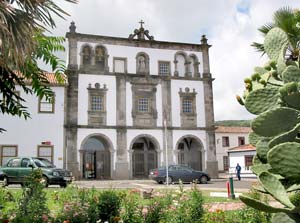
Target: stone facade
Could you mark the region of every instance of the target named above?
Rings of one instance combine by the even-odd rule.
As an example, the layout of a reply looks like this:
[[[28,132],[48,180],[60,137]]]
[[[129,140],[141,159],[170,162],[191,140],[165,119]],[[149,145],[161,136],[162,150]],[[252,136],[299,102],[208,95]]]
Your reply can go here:
[[[164,165],[167,158],[169,164],[186,164],[200,170],[206,170],[213,178],[218,176],[215,144],[212,81],[209,66],[209,57],[207,39],[203,36],[200,44],[177,43],[157,41],[144,29],[143,25],[127,38],[121,38],[77,33],[75,24],[71,23],[70,30],[66,35],[69,42],[69,59],[68,72],[69,84],[67,90],[65,132],[66,166],[80,178],[101,178],[124,179],[147,177],[150,169]],[[91,111],[91,103],[97,107],[99,111]]]

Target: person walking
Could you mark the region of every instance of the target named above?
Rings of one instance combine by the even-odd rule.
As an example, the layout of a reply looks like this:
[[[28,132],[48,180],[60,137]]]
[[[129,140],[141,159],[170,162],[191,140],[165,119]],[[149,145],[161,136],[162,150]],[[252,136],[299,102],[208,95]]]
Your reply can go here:
[[[239,181],[241,180],[241,175],[240,177],[241,169],[241,165],[240,167],[239,163],[237,163],[236,170],[236,174]]]

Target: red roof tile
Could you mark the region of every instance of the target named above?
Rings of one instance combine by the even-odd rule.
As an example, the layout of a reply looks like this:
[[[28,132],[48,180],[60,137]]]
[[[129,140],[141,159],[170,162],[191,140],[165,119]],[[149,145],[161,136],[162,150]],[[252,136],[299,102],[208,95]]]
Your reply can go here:
[[[214,131],[217,133],[248,133],[252,132],[251,128],[249,127],[244,127],[228,126],[215,126],[218,128]]]
[[[246,145],[239,146],[237,147],[229,148],[228,151],[229,152],[246,151],[255,151],[256,149],[256,147],[250,144],[246,144]]]
[[[60,85],[62,86],[67,85],[67,77],[64,73],[62,76],[62,82],[63,80],[62,84],[57,78],[55,74],[56,73],[52,73],[44,72],[44,75],[47,80],[48,81],[50,85]],[[19,71],[15,71],[16,74],[21,77],[22,75],[23,74]],[[32,82],[29,80],[25,80],[26,85],[27,84],[29,84]]]

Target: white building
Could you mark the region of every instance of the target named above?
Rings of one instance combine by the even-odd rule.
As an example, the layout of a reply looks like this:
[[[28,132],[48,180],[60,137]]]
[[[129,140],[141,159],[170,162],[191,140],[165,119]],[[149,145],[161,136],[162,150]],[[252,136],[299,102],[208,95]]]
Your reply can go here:
[[[83,178],[101,178],[126,179],[147,177],[150,169],[164,165],[166,158],[165,148],[167,147],[168,162],[186,164],[198,170],[206,170],[212,177],[216,177],[218,173],[215,152],[214,118],[213,109],[212,80],[209,68],[209,59],[207,39],[202,35],[201,44],[180,43],[156,41],[143,26],[141,21],[141,27],[127,38],[112,37],[77,33],[75,24],[71,23],[70,30],[66,35],[69,42],[68,86],[66,120],[66,166],[76,175]],[[164,127],[164,117],[166,117],[167,131]]]
[[[252,131],[250,127],[246,127],[226,126],[217,126],[217,129],[215,130],[216,146],[216,155],[218,163],[218,167],[219,171],[228,171],[229,169],[229,164],[228,153],[231,148],[233,148],[249,144],[248,134]]]
[[[56,165],[71,170],[76,177],[88,179],[129,179],[143,177],[148,177],[150,169],[165,165],[167,159],[169,164],[186,164],[198,170],[205,170],[213,177],[217,177],[218,171],[216,158],[213,104],[212,81],[209,65],[209,47],[204,35],[201,39],[201,43],[196,44],[156,41],[143,26],[141,21],[141,27],[127,38],[112,37],[77,33],[75,24],[71,23],[70,30],[66,35],[69,43],[68,64],[68,84],[62,87],[52,82],[52,88],[55,93],[55,103],[51,104],[20,91],[21,96],[25,99],[32,119],[26,121],[16,117],[12,117],[1,114],[0,119],[1,127],[8,131],[0,135],[0,158],[2,163],[11,156],[40,156],[48,158]]]
[[[40,99],[30,94],[25,94],[19,86],[17,86],[17,92],[26,102],[23,104],[28,108],[31,118],[27,120],[19,117],[15,117],[5,114],[0,113],[0,127],[7,131],[0,133],[0,166],[5,163],[5,161],[12,157],[21,156],[43,157],[48,159],[54,163],[58,167],[63,167],[64,161],[64,128],[65,84],[60,85],[56,80],[54,74],[46,73],[45,75],[49,82],[51,87],[54,92],[55,96],[53,103],[49,102],[44,99]]]
[[[248,145],[237,146],[239,147],[230,148],[228,151],[229,163],[229,174],[235,174],[235,169],[238,163],[241,167],[241,177],[256,177],[253,173],[250,168],[252,166],[252,162],[253,158],[256,154],[256,148],[250,144],[246,144]]]

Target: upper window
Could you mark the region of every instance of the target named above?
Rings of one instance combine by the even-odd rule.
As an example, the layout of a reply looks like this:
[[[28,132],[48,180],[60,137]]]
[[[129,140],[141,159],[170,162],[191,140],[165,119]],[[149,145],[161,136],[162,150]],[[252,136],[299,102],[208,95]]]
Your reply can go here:
[[[159,75],[166,76],[170,75],[170,62],[167,62],[159,61]]]
[[[188,99],[183,99],[182,102],[182,112],[185,113],[192,113],[193,111],[193,106],[192,102],[193,104],[192,100]]]
[[[104,68],[105,62],[105,48],[101,46],[97,46],[95,49],[95,64],[101,68],[102,69]]]
[[[37,154],[39,158],[43,158],[49,160],[52,164],[53,162],[53,146],[46,146],[42,145],[44,146],[38,146],[38,149]]]
[[[125,58],[114,58],[114,68],[113,68],[115,73],[127,73],[127,59]]]
[[[138,111],[141,112],[148,112],[149,110],[149,103],[148,98],[139,98],[138,101]]]
[[[7,145],[9,146],[4,146],[0,147],[1,150],[0,151],[1,160],[0,165],[3,165],[10,159],[17,156],[18,155],[18,151],[17,146],[13,146]]]
[[[238,145],[240,146],[245,145],[245,137],[238,137]]]
[[[54,108],[55,104],[54,95],[53,97],[50,101],[45,98],[46,97],[40,98],[39,99],[39,112],[42,113],[54,113]]]
[[[230,146],[229,143],[229,137],[227,136],[223,136],[222,139],[222,146],[225,147],[229,147]]]
[[[94,111],[102,111],[104,110],[103,101],[103,96],[99,96],[95,95],[93,96],[91,96],[91,110]]]
[[[82,50],[82,64],[85,65],[90,65],[91,63],[92,54],[92,50],[90,46],[87,45],[83,47]]]

